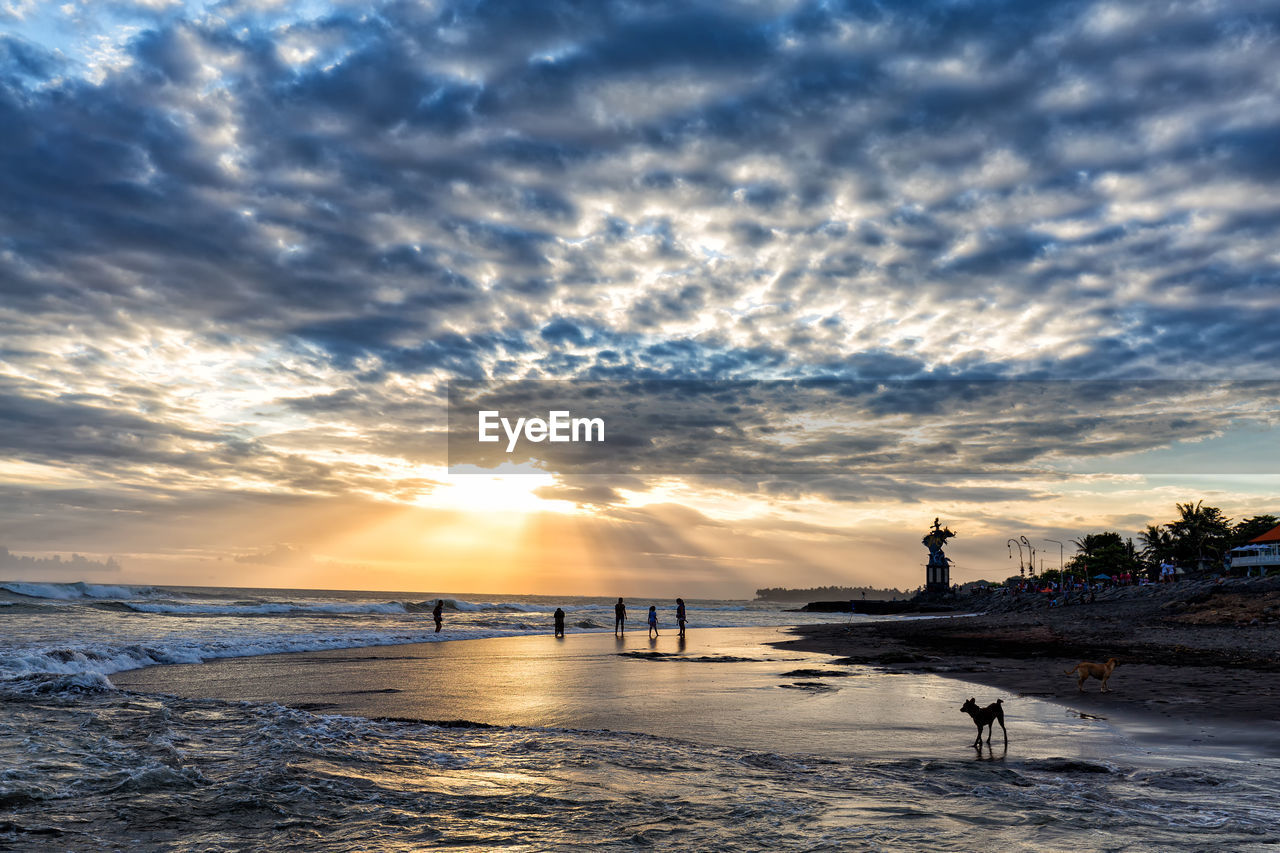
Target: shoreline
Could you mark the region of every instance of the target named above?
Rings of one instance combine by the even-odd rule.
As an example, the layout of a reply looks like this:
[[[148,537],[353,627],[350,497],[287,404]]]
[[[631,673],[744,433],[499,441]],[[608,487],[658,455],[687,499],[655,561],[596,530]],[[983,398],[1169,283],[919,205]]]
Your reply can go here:
[[[779,626],[779,634],[758,637],[754,651],[736,650],[741,658],[777,657],[776,651],[823,655],[822,668],[839,671],[797,684],[768,683],[800,691],[837,691],[857,685],[855,664],[885,673],[935,676],[972,683],[963,689],[985,706],[999,696],[1014,720],[1019,718],[1018,698],[1047,702],[1081,720],[1101,720],[1146,744],[1195,751],[1212,747],[1267,757],[1280,757],[1280,614],[1267,602],[1280,597],[1280,578],[1263,584],[1199,582],[1110,590],[1093,603],[1050,608],[1035,596],[979,601],[989,613],[878,618],[873,621]],[[480,649],[447,653],[429,648],[477,638],[482,644],[500,638],[432,637],[431,641],[293,651],[207,660],[188,675],[188,664],[172,664],[114,673],[110,680],[125,689],[177,679],[195,687],[213,677],[237,695],[243,686],[232,686],[244,676],[254,680],[271,671],[254,698],[280,699],[301,708],[355,710],[375,716],[500,722],[492,716],[455,713],[455,705],[426,714],[406,703],[405,686],[421,677],[420,668],[436,657],[467,658]],[[315,666],[319,684],[329,680],[329,663],[345,667],[360,659],[379,669],[397,660],[415,660],[390,678],[358,667],[343,674],[364,689],[334,693],[293,679],[295,666]],[[1081,660],[1102,661],[1112,656],[1121,660],[1104,695],[1091,678],[1081,694],[1068,670]],[[646,673],[666,677],[671,666],[703,665],[665,635],[658,658],[669,660]],[[574,633],[588,643],[560,646],[572,658],[598,643],[613,647],[608,629]],[[586,691],[548,712],[561,725],[580,715],[572,707],[599,703]],[[288,698],[274,694],[279,676],[299,687],[299,695]],[[624,659],[653,657],[653,646],[630,647]],[[598,671],[599,684],[611,683],[620,674],[612,666]],[[551,675],[561,654],[536,662]],[[523,703],[548,688],[529,682]],[[691,654],[704,630],[735,631],[731,629],[693,629],[691,633]],[[524,636],[530,650],[546,642],[535,634]],[[455,695],[462,704],[472,701],[465,690]],[[1249,614],[1266,611],[1264,621]],[[500,689],[486,684],[481,693]],[[442,668],[437,676],[453,680]]]
[[[868,671],[851,671],[816,654],[779,650],[775,644],[789,635],[762,628],[715,628],[692,632],[686,644],[673,637],[579,635],[580,643],[544,636],[503,638],[323,652],[288,653],[194,664],[165,665],[130,671],[113,680],[122,691],[196,699],[274,703],[307,712],[431,724],[454,721],[535,729],[623,732],[751,751],[876,761],[913,756],[923,760],[972,760],[972,723],[957,711],[971,687],[927,673],[893,679]],[[1022,737],[1012,749],[1016,760],[1066,760],[1090,762],[1139,753],[1115,729],[1080,718],[1064,719],[1058,706],[1038,701],[1021,709]]]
[[[1010,742],[974,750],[972,723],[957,711],[972,685],[927,674],[891,676],[772,648],[761,630],[709,629],[679,641],[583,635],[581,644],[541,636],[438,643],[353,653],[298,653],[133,671],[163,690],[17,696],[10,725],[37,736],[10,739],[10,790],[20,785],[3,838],[24,849],[169,847],[197,836],[260,849],[330,846],[585,849],[644,846],[665,849],[971,849],[983,845],[1018,850],[1115,848],[1175,850],[1252,849],[1272,836],[1280,804],[1273,786],[1276,764],[1246,755],[1140,747],[1113,726],[1064,715],[1056,704],[1027,701],[1010,719]],[[527,719],[501,723],[476,704]],[[427,713],[430,702],[457,713]],[[392,703],[419,713],[386,713]],[[839,682],[816,690],[814,680]]]
[[[1011,698],[1027,697],[1058,704],[1081,716],[1112,721],[1140,740],[1198,748],[1238,745],[1271,757],[1280,756],[1280,620],[1249,616],[1258,603],[1275,599],[1280,583],[1216,584],[1208,581],[1132,590],[1111,600],[1057,608],[1019,608],[1016,602],[1004,612],[974,613],[924,619],[903,619],[838,626],[822,625],[797,626],[794,639],[773,644],[781,649],[829,654],[840,664],[870,666],[889,673],[927,673],[968,681],[1004,692],[1006,714],[1017,709]],[[1082,660],[1101,662],[1112,656],[1119,660],[1105,694],[1096,679],[1086,680],[1084,693],[1078,690],[1075,676],[1064,673]],[[998,697],[975,690],[980,706]]]

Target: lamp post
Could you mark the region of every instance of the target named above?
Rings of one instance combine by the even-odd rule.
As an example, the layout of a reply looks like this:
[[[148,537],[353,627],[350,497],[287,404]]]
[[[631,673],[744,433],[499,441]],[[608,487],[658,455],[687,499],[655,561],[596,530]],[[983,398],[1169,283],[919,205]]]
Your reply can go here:
[[[1060,553],[1060,562],[1059,569],[1060,577],[1063,573],[1064,569],[1064,543],[1058,540],[1050,539],[1046,539],[1044,540],[1059,545]]]
[[[1059,565],[1060,572],[1064,567],[1063,559],[1064,555],[1064,543],[1058,540],[1050,539],[1046,539],[1044,540],[1059,545],[1060,553],[1060,567]]]
[[[1029,563],[1032,576],[1036,575],[1035,568],[1035,550],[1025,535],[1019,537],[1020,541],[1027,547],[1029,555]]]
[[[1017,540],[1011,538],[1007,540],[1007,545],[1010,559],[1012,559],[1012,550],[1013,546],[1017,546],[1019,553],[1020,576],[1025,577],[1025,570],[1023,561],[1022,544]]]

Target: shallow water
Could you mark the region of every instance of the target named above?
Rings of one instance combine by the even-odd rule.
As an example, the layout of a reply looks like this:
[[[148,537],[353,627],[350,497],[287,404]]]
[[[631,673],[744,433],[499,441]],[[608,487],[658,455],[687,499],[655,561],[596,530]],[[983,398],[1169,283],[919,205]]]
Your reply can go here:
[[[686,643],[667,633],[654,640],[634,631],[622,638],[606,635],[516,637],[222,660],[199,665],[158,667],[114,676],[115,683],[132,689],[194,697],[282,703],[311,710],[376,717],[480,721],[488,724],[633,731],[755,750],[817,753],[861,758],[946,757],[961,754],[976,734],[972,722],[958,710],[966,698],[977,695],[984,706],[1002,694],[990,689],[928,674],[885,674],[868,668],[832,665],[828,656],[778,650],[765,644],[788,635],[764,628],[724,628],[690,631]],[[1056,704],[1002,695],[1017,751],[1023,757],[1072,756],[1086,759],[1140,750],[1103,722],[1086,720]]]
[[[1010,850],[1102,849],[1123,850],[1259,849],[1272,839],[1280,814],[1271,772],[1230,766],[1146,768],[1123,762],[1054,758],[975,760],[973,751],[959,750],[951,757],[862,760],[780,752],[764,752],[628,733],[534,728],[451,728],[312,713],[271,705],[92,692],[74,696],[59,692],[46,696],[6,697],[10,712],[3,724],[0,843],[13,849],[334,850],[406,850],[439,845],[464,850],[597,849],[624,844],[656,849],[813,850],[972,850],[978,841]]]
[[[457,595],[165,587],[131,587],[76,583],[54,584],[0,581],[0,679],[31,673],[97,673],[105,675],[156,664],[177,664],[287,652],[326,650],[550,633],[553,612],[558,605],[566,609],[569,634],[613,631],[613,599],[598,598],[550,598],[542,596],[465,597]],[[774,627],[793,624],[800,614],[788,613],[777,603],[689,600],[689,621],[693,627],[745,626]],[[444,631],[436,634],[431,612],[437,598],[445,599]],[[805,622],[843,622],[849,614],[802,614]],[[658,601],[663,626],[673,623],[675,602]],[[633,600],[631,617],[635,626],[642,606]]]
[[[0,609],[6,630],[0,643],[0,850],[406,850],[440,846],[463,850],[596,850],[622,846],[666,850],[1131,850],[1274,849],[1274,827],[1280,825],[1279,764],[1273,760],[1209,758],[1136,744],[1123,732],[1050,703],[1006,697],[1011,745],[978,751],[969,746],[975,729],[957,708],[968,694],[989,702],[994,692],[929,675],[890,676],[760,645],[761,629],[692,632],[684,650],[667,634],[652,645],[639,633],[618,645],[610,635],[537,636],[350,649],[364,635],[386,644],[419,636],[422,614],[385,612],[384,602],[334,594],[305,601],[227,591],[221,603],[262,612],[217,615],[100,608],[101,597],[56,588],[71,604],[25,599]],[[197,601],[163,590],[131,595],[124,603],[219,605],[205,590]],[[479,618],[522,620],[524,611],[483,606],[543,606],[526,602],[470,602]],[[121,691],[103,673],[128,683],[191,687],[186,696]],[[372,718],[380,714],[501,723],[458,727]],[[123,673],[154,659],[180,660],[186,654],[208,663]],[[303,645],[319,653],[217,659]],[[744,620],[782,622],[788,615],[722,610]],[[456,636],[466,636],[461,610],[452,617]],[[271,607],[290,601],[306,612]]]

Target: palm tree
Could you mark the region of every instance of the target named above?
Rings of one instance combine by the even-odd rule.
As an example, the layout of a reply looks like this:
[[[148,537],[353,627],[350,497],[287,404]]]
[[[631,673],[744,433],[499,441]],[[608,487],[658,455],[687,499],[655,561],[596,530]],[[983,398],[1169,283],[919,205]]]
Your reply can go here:
[[[1067,568],[1074,572],[1082,572],[1085,576],[1091,578],[1100,573],[1111,575],[1136,572],[1141,568],[1132,540],[1125,540],[1117,532],[1105,531],[1100,533],[1088,534],[1071,542],[1080,550],[1069,562]]]
[[[1143,545],[1141,555],[1151,563],[1156,564],[1172,558],[1175,550],[1175,544],[1173,535],[1169,525],[1163,525],[1149,524],[1143,532],[1139,534],[1139,538]]]
[[[1177,555],[1189,562],[1193,555],[1198,570],[1204,572],[1210,554],[1220,556],[1231,535],[1230,520],[1223,516],[1220,508],[1203,506],[1203,500],[1196,503],[1176,504],[1180,518],[1168,525],[1172,534]]]
[[[1233,526],[1230,546],[1235,547],[1243,545],[1280,524],[1280,519],[1273,515],[1268,514],[1242,519]]]

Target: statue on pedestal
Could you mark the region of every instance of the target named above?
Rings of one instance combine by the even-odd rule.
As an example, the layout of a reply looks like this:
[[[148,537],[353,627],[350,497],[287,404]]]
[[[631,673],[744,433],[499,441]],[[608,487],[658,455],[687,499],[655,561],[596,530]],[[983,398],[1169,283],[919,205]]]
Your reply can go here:
[[[940,519],[935,518],[932,529],[922,538],[922,542],[929,550],[930,554],[926,569],[926,593],[942,594],[950,591],[949,567],[952,561],[944,554],[943,547],[947,541],[956,535],[953,531],[940,525]]]

